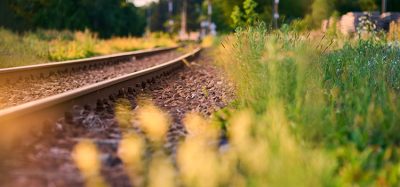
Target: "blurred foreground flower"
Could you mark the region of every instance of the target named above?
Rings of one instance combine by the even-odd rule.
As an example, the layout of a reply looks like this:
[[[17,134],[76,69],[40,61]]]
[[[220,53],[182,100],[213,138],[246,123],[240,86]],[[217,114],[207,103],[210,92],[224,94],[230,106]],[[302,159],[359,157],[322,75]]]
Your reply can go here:
[[[145,147],[144,142],[141,138],[136,135],[132,134],[130,134],[124,136],[119,145],[118,153],[119,157],[123,160],[124,164],[131,165],[135,167],[137,171],[141,171],[142,167],[142,157],[143,151]]]
[[[159,154],[154,156],[151,162],[149,169],[149,179],[148,186],[151,187],[172,187],[177,186],[176,181],[176,171],[171,162],[164,154]]]
[[[233,146],[235,146],[238,150],[239,151],[245,151],[246,147],[247,149],[250,144],[251,146],[251,138],[250,134],[252,119],[251,112],[247,111],[245,111],[236,115],[232,120],[232,124],[229,129],[229,134],[230,140]]]
[[[145,144],[143,139],[134,134],[128,134],[124,136],[119,145],[118,152],[119,157],[122,159],[126,172],[132,181],[132,184],[135,184],[135,186],[139,186],[141,185],[143,181],[142,180],[139,176],[143,173],[144,165],[142,157],[143,157],[143,153],[145,148]]]
[[[117,121],[120,127],[123,129],[130,127],[131,123],[132,115],[131,105],[129,101],[125,99],[119,99],[117,103],[115,109],[115,118]]]
[[[217,153],[215,148],[206,144],[202,139],[195,138],[193,139],[188,139],[180,146],[178,151],[177,160],[180,170],[180,174],[185,185],[188,186],[207,186],[211,187],[214,186],[218,186],[219,178],[219,169]]]
[[[216,128],[207,123],[207,121],[197,114],[191,113],[184,118],[184,123],[189,135],[180,147],[178,151],[177,160],[180,170],[180,174],[185,185],[190,186],[219,186],[219,165],[216,144],[209,144],[216,141],[218,137],[218,132]]]
[[[140,123],[140,125],[142,129],[153,143],[160,145],[163,141],[165,138],[166,133],[169,127],[169,116],[152,104],[148,103],[137,111],[137,117]]]
[[[85,181],[85,186],[90,187],[103,187],[108,186],[104,181],[100,175],[101,162],[100,160],[99,153],[97,149],[95,144],[88,140],[84,140],[79,143],[74,147],[73,154],[73,160],[75,161],[76,165],[84,177]]]
[[[253,114],[249,111],[243,111],[238,113],[232,119],[230,128],[228,130],[229,135],[232,146],[230,152],[234,155],[233,159],[238,159],[233,161],[238,163],[245,172],[247,174],[254,177],[256,179],[262,179],[267,169],[269,163],[269,159],[268,147],[269,149],[268,141],[264,135],[264,140],[259,141],[256,136],[264,132],[262,131],[253,130],[257,127],[252,126],[255,120]],[[265,124],[258,124],[261,126],[265,126]]]
[[[188,137],[186,138],[201,138],[205,140],[206,141],[216,141],[218,137],[219,133],[217,127],[213,126],[206,120],[201,116],[199,114],[193,113],[188,113],[183,120],[185,127],[188,132]]]

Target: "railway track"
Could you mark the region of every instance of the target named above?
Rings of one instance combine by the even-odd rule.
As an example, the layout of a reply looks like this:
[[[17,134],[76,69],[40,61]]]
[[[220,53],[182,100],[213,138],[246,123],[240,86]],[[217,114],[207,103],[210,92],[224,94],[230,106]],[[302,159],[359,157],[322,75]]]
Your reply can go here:
[[[177,47],[166,47],[164,48],[160,48],[141,50],[101,56],[82,59],[65,61],[61,62],[54,62],[43,64],[25,66],[9,68],[0,69],[0,83],[11,83],[22,80],[27,79],[43,78],[46,76],[56,73],[65,73],[77,71],[82,70],[92,69],[100,66],[111,65],[124,61],[128,61],[134,58],[142,58],[147,56],[156,54],[162,52],[170,51],[179,48]]]
[[[0,110],[5,108],[22,104],[27,102],[62,93],[74,89],[99,82],[137,71],[145,69],[176,58],[184,54],[182,50],[172,50],[176,48],[159,48],[161,49],[139,51],[139,52],[124,53],[115,55],[99,57],[88,59],[69,61],[65,62],[23,67],[4,69],[0,70],[1,74],[4,76],[0,81],[4,81],[0,85]]]
[[[85,177],[77,167],[73,156],[76,145],[84,141],[93,142],[98,150],[98,158],[101,176],[110,186],[132,186],[143,179],[144,175],[134,175],[125,169],[125,165],[118,153],[119,147],[121,142],[127,134],[134,134],[147,142],[144,150],[146,154],[143,159],[144,164],[149,162],[154,153],[147,134],[144,130],[142,124],[134,116],[127,124],[119,119],[129,112],[134,115],[148,102],[160,109],[168,116],[168,128],[162,139],[162,151],[172,163],[176,163],[176,158],[180,143],[185,140],[188,133],[185,127],[184,118],[192,112],[207,116],[226,106],[233,97],[233,90],[230,83],[223,76],[223,72],[213,65],[213,57],[209,50],[204,50],[199,56],[192,60],[193,56],[185,59],[191,62],[189,66],[175,69],[167,75],[155,78],[153,83],[146,83],[145,88],[136,85],[125,91],[117,91],[110,97],[105,97],[94,104],[88,105],[81,103],[75,105],[56,121],[48,122],[44,130],[32,134],[31,138],[19,142],[10,152],[0,151],[0,169],[4,174],[0,179],[0,186],[33,186],[85,186]]]
[[[11,149],[15,142],[22,138],[26,141],[32,132],[41,130],[47,124],[53,124],[62,117],[68,118],[66,111],[70,111],[76,105],[95,108],[100,106],[105,99],[115,100],[119,97],[135,94],[138,90],[143,89],[155,82],[155,80],[169,74],[197,56],[202,49],[197,48],[192,51],[179,57],[164,63],[142,70],[81,87],[48,97],[18,105],[10,107],[0,110],[0,132],[2,132],[0,139],[0,148],[3,152]],[[176,48],[160,48],[160,49],[118,54],[81,60],[77,60],[52,64],[38,65],[0,70],[0,79],[7,84],[14,81],[39,78],[59,72],[70,72],[83,70],[116,63],[134,58],[140,58],[160,52],[172,50]]]

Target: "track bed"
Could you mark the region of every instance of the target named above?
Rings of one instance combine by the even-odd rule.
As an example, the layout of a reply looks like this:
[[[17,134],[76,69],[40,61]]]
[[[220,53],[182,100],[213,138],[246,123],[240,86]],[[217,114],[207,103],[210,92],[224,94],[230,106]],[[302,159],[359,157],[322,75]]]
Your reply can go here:
[[[116,153],[123,131],[134,131],[144,136],[137,123],[132,123],[128,129],[120,129],[114,115],[114,110],[116,98],[110,98],[102,101],[102,105],[98,105],[96,108],[88,106],[77,106],[55,124],[51,124],[49,128],[37,135],[36,141],[26,142],[17,149],[21,150],[10,160],[5,161],[7,173],[5,186],[83,186],[84,182],[82,177],[73,162],[71,156],[71,152],[75,144],[84,139],[90,139],[94,141],[101,152],[102,164],[102,175],[108,184],[115,186],[131,186],[131,180],[137,179],[129,179],[124,170],[123,165]],[[201,113],[206,116],[226,105],[233,97],[231,87],[218,70],[208,62],[212,61],[205,53],[193,61],[189,67],[186,66],[160,78],[134,93],[127,93],[120,96],[130,101],[133,110],[138,109],[137,98],[142,97],[150,98],[156,105],[166,111],[171,116],[173,121],[168,131],[164,147],[172,160],[179,141],[183,139],[186,133],[182,120],[184,114],[192,111]]]

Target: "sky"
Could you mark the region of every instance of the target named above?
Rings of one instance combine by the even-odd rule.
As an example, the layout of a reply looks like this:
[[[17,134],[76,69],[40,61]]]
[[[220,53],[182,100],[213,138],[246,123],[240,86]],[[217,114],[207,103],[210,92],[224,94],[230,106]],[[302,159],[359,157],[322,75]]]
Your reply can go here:
[[[134,3],[136,7],[137,6],[138,7],[143,6],[151,2],[156,2],[159,0],[127,0]]]

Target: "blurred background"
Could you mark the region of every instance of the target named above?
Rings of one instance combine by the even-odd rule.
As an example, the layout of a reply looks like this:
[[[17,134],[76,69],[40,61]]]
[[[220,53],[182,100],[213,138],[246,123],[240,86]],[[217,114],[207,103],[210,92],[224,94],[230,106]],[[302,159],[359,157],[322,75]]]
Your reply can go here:
[[[201,27],[209,27],[208,20],[213,23],[212,29],[221,32],[231,32],[235,26],[231,17],[235,6],[241,6],[245,0],[100,0],[96,1],[84,0],[0,0],[0,26],[17,32],[32,31],[40,29],[71,30],[75,31],[88,29],[98,34],[102,38],[108,38],[112,36],[142,36],[146,31],[157,32],[168,32],[177,33],[182,32],[182,26],[186,27],[184,32],[200,31]],[[369,11],[374,12],[393,12],[400,11],[400,1],[396,0],[285,0],[278,1],[271,0],[256,0],[257,5],[256,10],[261,20],[272,25],[273,21],[274,3],[278,5],[276,10],[278,14],[278,23],[289,23],[295,20],[308,19],[307,27],[320,27],[323,20],[333,15],[338,16],[351,12]]]

